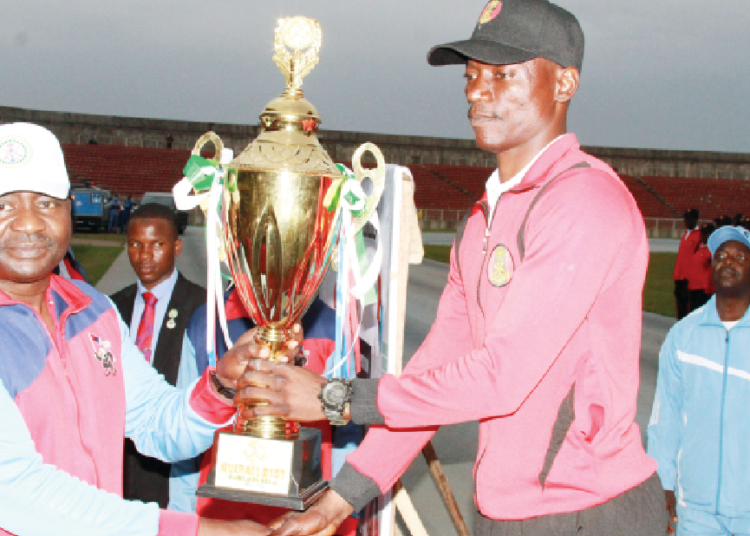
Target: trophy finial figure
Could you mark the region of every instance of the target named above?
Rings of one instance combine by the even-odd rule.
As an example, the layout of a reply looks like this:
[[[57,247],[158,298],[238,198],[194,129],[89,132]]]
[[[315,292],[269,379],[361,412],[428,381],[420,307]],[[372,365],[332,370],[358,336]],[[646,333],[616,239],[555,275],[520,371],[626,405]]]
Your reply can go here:
[[[274,60],[286,79],[287,86],[286,91],[290,93],[300,93],[303,79],[319,61],[319,52],[321,44],[321,29],[317,20],[298,16],[289,18],[279,19],[275,32],[274,46],[275,50]]]

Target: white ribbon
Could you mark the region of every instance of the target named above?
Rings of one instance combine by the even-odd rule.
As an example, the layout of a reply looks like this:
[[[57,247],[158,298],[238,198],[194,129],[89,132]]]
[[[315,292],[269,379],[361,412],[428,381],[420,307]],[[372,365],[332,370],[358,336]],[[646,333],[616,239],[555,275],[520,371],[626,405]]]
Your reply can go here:
[[[216,312],[218,308],[219,322],[227,348],[232,348],[232,343],[228,331],[222,288],[222,277],[220,265],[221,249],[221,239],[223,235],[223,229],[220,215],[225,173],[223,169],[233,158],[233,151],[226,148],[221,151],[220,164],[221,168],[215,173],[209,191],[190,196],[193,186],[189,179],[185,177],[172,188],[176,207],[180,210],[190,210],[200,205],[206,216],[207,270],[207,326],[206,349],[210,366],[215,366],[216,362],[215,349],[215,338]]]
[[[377,210],[373,211],[368,221],[374,227],[376,234],[376,251],[365,273],[363,275],[356,249],[356,235],[359,230],[355,228],[353,221],[354,214],[364,208],[366,195],[360,183],[355,180],[346,180],[342,186],[340,194],[340,205],[345,211],[343,221],[343,232],[346,248],[346,254],[350,261],[355,284],[349,291],[357,300],[362,301],[367,291],[375,286],[380,273],[383,255],[380,238],[380,224]],[[352,203],[347,195],[351,193],[356,202]]]

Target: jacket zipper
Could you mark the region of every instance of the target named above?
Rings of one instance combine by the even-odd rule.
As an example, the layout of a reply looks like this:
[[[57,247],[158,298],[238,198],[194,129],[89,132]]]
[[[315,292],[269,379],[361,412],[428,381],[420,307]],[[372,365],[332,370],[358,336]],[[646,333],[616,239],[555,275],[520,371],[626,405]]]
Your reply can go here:
[[[484,236],[483,245],[483,259],[477,289],[477,303],[482,314],[484,313],[481,297],[481,288],[483,279],[482,274],[484,274],[487,260],[488,246],[488,242],[492,225],[498,211],[498,206],[500,202],[500,199],[498,199],[491,217],[487,223]]]
[[[81,433],[81,425],[80,404],[67,369],[68,361],[64,343],[64,326],[69,315],[67,310],[59,316],[57,329],[55,334],[50,333],[45,323],[41,321],[42,325],[55,346],[63,367],[63,373],[67,381],[71,394],[76,405],[76,412],[78,433],[77,434],[80,447],[83,453],[87,455],[93,469],[95,481],[94,485],[99,486],[99,475],[98,468],[94,460],[93,453],[85,445]]]
[[[729,364],[729,330],[727,330],[725,341],[725,356],[723,376],[723,387],[721,401],[720,423],[719,438],[718,469],[718,482],[716,500],[716,514],[719,515],[721,511],[722,470],[723,450],[723,439],[724,417],[725,406]]]
[[[498,211],[498,206],[501,199],[498,199],[491,217],[488,222],[485,231],[483,245],[483,260],[478,283],[477,286],[477,303],[482,314],[484,314],[484,312],[481,301],[481,287],[483,278],[482,275],[485,269],[487,259],[488,243],[492,224]],[[485,442],[485,446],[477,460],[475,467],[476,495],[477,508],[479,504],[479,489],[478,480],[480,472],[480,468],[489,443],[489,439]],[[480,427],[479,435],[483,435]],[[487,429],[485,433],[489,434],[489,429]]]

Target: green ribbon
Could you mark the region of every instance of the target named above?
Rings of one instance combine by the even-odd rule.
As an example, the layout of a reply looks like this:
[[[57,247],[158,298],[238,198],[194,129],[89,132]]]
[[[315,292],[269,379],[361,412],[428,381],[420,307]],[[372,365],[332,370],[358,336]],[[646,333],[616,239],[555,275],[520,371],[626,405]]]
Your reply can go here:
[[[219,172],[219,162],[215,160],[210,160],[198,155],[191,155],[183,171],[184,176],[189,180],[196,192],[208,190],[210,189],[215,177],[215,174]]]
[[[356,180],[355,175],[348,173],[345,167],[340,164],[336,164],[343,176],[339,179],[335,179],[326,195],[324,205],[329,212],[333,212],[339,205],[341,196],[341,191],[345,182],[349,180]],[[369,260],[367,255],[363,231],[361,228],[354,236],[355,250],[361,275],[365,274],[369,265]],[[369,305],[377,302],[377,293],[376,286],[374,285],[363,295],[363,305]],[[360,201],[359,197],[351,190],[345,194],[346,201],[353,205]],[[361,217],[364,212],[364,208],[357,211],[352,211],[353,217]]]
[[[324,204],[329,214],[338,208],[340,201],[342,188],[345,182],[351,180],[356,180],[355,174],[347,173],[346,168],[340,164],[335,164],[342,174],[342,178],[334,180],[329,189],[324,200]],[[350,190],[345,196],[346,201],[353,205],[360,201],[359,197]],[[364,212],[364,208],[360,210],[352,211],[352,215],[356,218],[361,217]]]

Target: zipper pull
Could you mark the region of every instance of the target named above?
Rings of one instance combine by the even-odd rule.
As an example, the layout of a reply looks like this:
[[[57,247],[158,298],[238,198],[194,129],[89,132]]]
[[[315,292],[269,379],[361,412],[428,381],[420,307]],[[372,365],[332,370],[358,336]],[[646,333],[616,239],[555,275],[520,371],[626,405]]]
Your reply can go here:
[[[485,231],[485,233],[483,245],[483,254],[486,254],[487,250],[488,239],[489,235],[489,230],[490,232],[489,226],[488,226]]]

